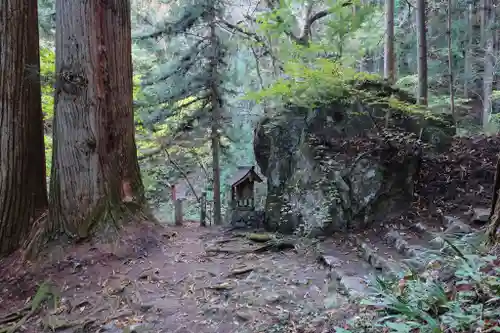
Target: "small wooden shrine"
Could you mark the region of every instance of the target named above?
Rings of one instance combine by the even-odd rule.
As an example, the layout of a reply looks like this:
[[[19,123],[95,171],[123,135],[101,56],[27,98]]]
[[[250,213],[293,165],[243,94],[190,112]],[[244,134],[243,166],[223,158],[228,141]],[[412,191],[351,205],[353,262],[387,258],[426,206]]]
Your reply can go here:
[[[256,182],[260,183],[263,181],[256,171],[254,166],[240,166],[234,176],[230,179],[231,189],[231,208],[234,210],[255,210],[254,189],[254,183]]]

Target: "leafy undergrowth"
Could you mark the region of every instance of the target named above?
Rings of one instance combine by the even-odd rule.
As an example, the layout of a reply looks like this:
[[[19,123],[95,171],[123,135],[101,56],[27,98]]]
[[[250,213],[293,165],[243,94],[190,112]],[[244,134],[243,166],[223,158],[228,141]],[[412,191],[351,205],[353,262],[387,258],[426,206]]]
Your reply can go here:
[[[470,246],[462,246],[446,239],[447,253],[429,262],[427,270],[422,274],[410,274],[399,280],[391,280],[377,279],[373,284],[375,292],[368,298],[362,301],[366,311],[351,320],[343,327],[336,327],[336,333],[386,332],[397,333],[475,333],[500,332],[500,258],[493,250],[485,251]]]

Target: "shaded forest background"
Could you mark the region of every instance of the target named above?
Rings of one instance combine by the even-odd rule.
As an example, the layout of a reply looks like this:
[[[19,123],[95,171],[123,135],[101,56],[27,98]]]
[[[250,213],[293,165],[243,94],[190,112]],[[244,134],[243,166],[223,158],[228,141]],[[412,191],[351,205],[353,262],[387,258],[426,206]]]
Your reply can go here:
[[[226,193],[227,187],[224,181],[234,173],[237,166],[255,164],[252,145],[254,125],[261,116],[273,112],[280,95],[288,94],[281,86],[272,84],[286,76],[305,76],[317,85],[336,80],[321,71],[338,66],[345,79],[361,74],[384,76],[384,47],[387,28],[385,4],[380,2],[332,3],[325,1],[294,1],[255,3],[249,2],[223,4],[224,13],[219,22],[219,32],[226,45],[226,65],[224,69],[225,101],[225,118],[222,125],[226,134],[223,138],[224,153],[221,161],[222,193]],[[186,71],[175,71],[180,61],[190,62],[186,55],[198,49],[188,34],[175,34],[163,29],[180,17],[192,15],[187,4],[168,1],[132,1],[133,54],[134,74],[134,106],[138,154],[147,195],[168,216],[173,209],[169,201],[169,186],[183,180],[179,167],[191,178],[196,190],[200,191],[211,184],[211,163],[210,142],[205,140],[206,128],[198,125],[197,130],[174,140],[174,134],[199,107],[197,91],[184,91],[191,86]],[[429,109],[436,113],[451,113],[450,86],[454,93],[453,98],[459,135],[497,132],[498,94],[498,31],[494,13],[499,9],[485,1],[434,1],[426,4],[425,21],[427,32],[427,84]],[[394,49],[395,85],[415,94],[419,93],[419,61],[415,2],[396,1],[394,7]],[[40,0],[41,54],[42,91],[47,169],[50,170],[52,147],[51,126],[54,104],[53,99],[55,11],[54,1]],[[195,219],[198,209],[191,193],[190,204],[186,205],[187,219]],[[307,63],[319,70],[306,74],[301,66]],[[295,43],[301,38],[308,43]],[[452,25],[447,27],[448,14]],[[260,103],[262,96],[269,102]]]
[[[498,234],[500,222],[500,161],[498,156],[500,121],[500,6],[493,0],[460,1],[392,0],[275,0],[226,2],[222,0],[165,1],[161,0],[8,0],[0,10],[0,276],[0,303],[5,309],[23,302],[38,288],[44,301],[60,299],[38,279],[69,280],[65,295],[82,292],[81,281],[93,286],[79,295],[104,300],[102,278],[125,268],[116,292],[107,288],[107,296],[123,296],[116,308],[139,305],[133,314],[148,312],[141,300],[130,304],[126,294],[148,293],[157,308],[171,310],[171,315],[153,314],[147,321],[161,321],[167,331],[187,318],[202,322],[207,331],[225,332],[245,322],[250,333],[276,319],[282,331],[295,324],[292,313],[308,325],[313,311],[327,331],[358,332],[357,327],[335,327],[348,316],[362,311],[362,298],[369,303],[371,331],[412,332],[487,332],[499,327]],[[267,233],[240,233],[199,225],[202,192],[208,194],[210,220],[216,225],[233,223],[229,200],[230,180],[240,166],[256,166],[267,179],[256,188],[257,212],[249,210]],[[0,332],[16,332],[26,320],[38,327],[35,295],[30,306],[0,319]],[[164,226],[174,221],[173,186],[184,197],[184,227]],[[108,315],[82,320],[79,313],[63,310],[57,316],[79,316],[72,326],[109,324]],[[267,294],[272,287],[288,294],[284,297]],[[356,307],[338,316],[347,303]],[[141,290],[131,280],[156,290]],[[337,304],[333,312],[325,305],[328,301]],[[263,313],[262,308],[274,308],[277,312]],[[242,297],[245,287],[253,299]],[[217,330],[219,324],[227,324],[227,330]],[[27,288],[10,288],[23,282]],[[229,289],[237,299],[230,302]]]

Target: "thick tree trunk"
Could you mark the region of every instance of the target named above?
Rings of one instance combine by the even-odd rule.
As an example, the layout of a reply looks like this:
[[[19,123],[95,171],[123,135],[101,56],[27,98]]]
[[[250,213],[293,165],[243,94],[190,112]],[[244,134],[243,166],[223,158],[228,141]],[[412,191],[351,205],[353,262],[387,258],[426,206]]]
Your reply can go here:
[[[39,77],[38,17],[36,0],[3,0],[0,10],[0,255],[8,254],[17,248],[29,231],[34,222],[47,208],[45,164],[43,133],[43,122],[41,104],[41,92]]]
[[[112,60],[108,62],[108,71],[110,79],[111,101],[110,107],[115,109],[111,113],[110,125],[115,129],[108,139],[115,143],[118,150],[122,201],[128,202],[132,200],[142,205],[145,201],[144,192],[137,155],[137,149],[135,139],[135,131],[133,107],[133,69],[132,60],[131,11],[130,0],[108,0],[105,17],[106,28],[104,29],[106,45]]]
[[[137,208],[142,208],[144,200],[136,153],[132,104],[132,70],[130,50],[130,5],[128,0],[103,2],[98,0],[57,0],[56,65],[57,80],[56,85],[54,125],[54,156],[52,166],[51,191],[51,231],[63,232],[71,237],[84,238],[91,236],[96,227],[101,228],[121,221],[131,211],[125,208],[135,202]]]

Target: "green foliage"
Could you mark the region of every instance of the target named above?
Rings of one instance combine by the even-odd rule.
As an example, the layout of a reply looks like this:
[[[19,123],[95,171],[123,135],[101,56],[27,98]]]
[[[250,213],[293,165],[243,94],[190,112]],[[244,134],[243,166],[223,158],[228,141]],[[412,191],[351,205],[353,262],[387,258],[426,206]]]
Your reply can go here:
[[[363,88],[362,82],[371,82],[383,84],[378,75],[374,74],[359,72],[353,69],[342,66],[338,61],[320,58],[311,66],[300,62],[290,62],[284,66],[286,79],[280,79],[268,87],[257,92],[250,92],[245,97],[260,104],[266,100],[273,100],[283,104],[290,104],[307,109],[312,109],[323,106],[343,104],[350,105],[356,101],[360,101],[365,105],[385,105],[392,110],[396,110],[414,116],[421,116],[425,118],[440,119],[428,111],[411,102],[396,97],[390,94],[383,96],[379,92]]]
[[[50,46],[40,46],[40,72],[42,96],[41,95],[42,106],[42,110],[46,126],[45,127],[45,133],[44,137],[46,162],[46,172],[47,178],[50,174],[52,159],[52,137],[50,127],[54,113],[54,96],[53,79],[55,75],[55,50]]]
[[[218,2],[209,2],[202,0],[197,0],[186,3],[174,5],[175,10],[171,10],[169,20],[162,23],[163,27],[151,34],[164,36],[169,39],[172,47],[177,47],[178,52],[171,54],[171,58],[166,62],[146,75],[143,80],[144,92],[147,99],[153,107],[145,110],[153,119],[149,119],[156,123],[162,122],[168,119],[174,124],[179,125],[173,130],[177,132],[184,131],[198,119],[210,117],[211,105],[209,90],[212,84],[221,85],[223,80],[212,79],[210,60],[213,54],[217,57],[216,71],[221,74],[223,58],[224,45],[221,41],[220,31],[216,32],[217,36],[210,38],[205,37],[216,21],[209,19],[205,14],[205,6],[211,6],[215,16],[222,11]],[[142,40],[148,36],[141,36]]]
[[[361,303],[367,306],[373,306],[378,309],[381,318],[371,327],[374,332],[409,333],[414,332],[444,333],[449,332],[491,332],[500,330],[500,261],[498,257],[479,252],[466,251],[450,241],[446,241],[452,254],[430,262],[427,273],[423,275],[413,274],[400,280],[390,280],[378,279],[373,283],[376,293]],[[447,269],[454,271],[453,283],[445,283],[436,278],[445,264]],[[336,332],[353,333],[358,331],[341,328]]]
[[[40,49],[40,74],[42,86],[42,109],[45,121],[51,121],[53,116],[54,108],[54,100],[53,95],[54,91],[52,82],[55,74],[55,51],[50,47],[46,47],[42,46]]]
[[[46,173],[47,177],[49,177],[51,169],[52,163],[53,143],[52,136],[50,135],[45,134],[44,137],[45,150],[46,164]]]
[[[325,39],[328,41],[326,45],[333,43],[335,50],[338,54],[338,59],[342,59],[343,63],[348,58],[352,58],[352,53],[346,56],[345,52],[351,42],[364,33],[367,32],[366,28],[369,27],[369,20],[372,16],[376,7],[364,4],[358,0],[353,1],[349,1],[350,6],[345,6],[343,1],[336,1],[329,9],[332,14],[330,19],[326,22],[327,28],[326,32],[328,37]],[[357,11],[353,14],[352,6],[357,6]],[[362,49],[358,47],[358,56]]]
[[[219,49],[218,80],[224,105],[223,140],[225,144],[222,175],[229,178],[238,164],[254,164],[252,123],[262,115],[265,106],[272,105],[274,110],[289,102],[309,108],[339,99],[349,102],[355,97],[361,97],[371,103],[379,103],[381,98],[375,92],[357,89],[355,82],[380,79],[376,73],[358,73],[360,59],[379,63],[385,29],[383,7],[363,4],[361,0],[347,1],[326,1],[315,4],[312,14],[326,8],[329,14],[314,23],[310,42],[299,46],[296,39],[290,37],[302,27],[302,12],[311,2],[286,0],[272,1],[268,9],[253,12],[236,23],[232,20],[234,7],[221,1],[196,0],[182,1],[148,1],[132,0],[133,44],[134,90],[137,142],[140,155],[168,141],[175,160],[188,172],[198,168],[197,160],[201,158],[210,170],[209,144],[211,105],[207,94],[211,76],[208,70],[208,63],[214,48]],[[441,36],[445,11],[435,4],[429,4],[434,10],[429,19],[429,53],[435,61],[429,61],[429,81],[433,84],[429,100],[431,111],[445,112],[449,107],[447,91],[443,91],[446,81],[446,40]],[[41,64],[43,109],[46,122],[47,161],[50,165],[50,123],[53,113],[53,92],[54,54],[52,45],[54,34],[54,0],[39,0],[40,24],[42,32]],[[417,84],[416,71],[416,36],[410,15],[412,10],[405,1],[396,2],[396,44],[400,81],[408,92],[414,93]],[[458,1],[453,9],[453,48],[457,82],[463,79],[463,43],[468,37],[464,1]],[[207,37],[210,25],[205,10],[209,4],[215,6],[217,19],[217,45],[211,45]],[[400,110],[417,113],[422,110],[390,96],[382,102]],[[152,186],[160,188],[164,185],[152,170]],[[224,25],[224,19],[235,24],[245,33],[240,33]],[[458,98],[455,105],[465,108],[467,100]],[[149,168],[157,168],[146,163],[143,168],[146,175]]]
[[[359,1],[349,2],[348,6],[343,1],[338,1],[329,7],[329,18],[326,22],[327,35],[316,43],[310,43],[306,46],[295,44],[287,45],[286,54],[282,68],[284,73],[266,88],[256,91],[250,91],[243,97],[256,103],[271,102],[278,105],[290,104],[307,109],[311,109],[331,104],[351,104],[356,101],[361,101],[366,105],[385,105],[394,110],[426,117],[435,117],[429,112],[406,100],[399,99],[390,95],[382,96],[377,92],[359,88],[359,82],[374,81],[382,82],[379,74],[359,72],[348,59],[354,56],[350,53],[344,55],[344,51],[357,48],[359,57],[360,44],[352,44],[353,38],[369,39],[373,24],[372,18],[380,14],[373,5],[364,5]],[[260,30],[275,36],[279,36],[288,33],[293,20],[288,16],[291,16],[291,7],[282,1],[276,10],[260,15],[257,20]],[[332,54],[335,56],[323,57],[324,54]],[[358,7],[353,14],[353,6]]]
[[[498,90],[494,90],[492,91],[492,95],[491,97],[493,101],[496,101],[500,99],[500,91]]]
[[[436,113],[445,113],[450,114],[450,99],[449,94],[437,93],[431,91],[428,97],[428,108],[431,112]],[[400,88],[406,91],[411,94],[415,94],[417,90],[418,86],[418,75],[414,74],[410,75],[407,75],[399,78],[395,85],[395,86]],[[455,96],[454,101],[456,108],[468,109],[467,103],[469,103],[471,99],[460,97]]]
[[[322,100],[325,95],[333,97],[343,97],[347,88],[345,83],[358,73],[344,68],[337,62],[324,59],[319,59],[314,67],[306,65],[300,61],[289,62],[284,66],[286,78],[279,79],[268,88],[255,92],[249,92],[246,97],[260,104],[266,98],[274,99],[275,98],[280,99],[280,102],[291,102],[298,105],[313,108],[317,103],[322,104],[329,101]]]

